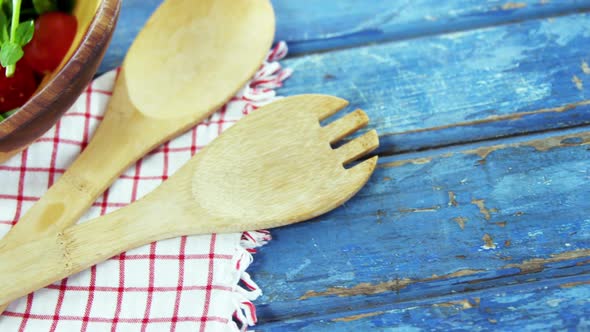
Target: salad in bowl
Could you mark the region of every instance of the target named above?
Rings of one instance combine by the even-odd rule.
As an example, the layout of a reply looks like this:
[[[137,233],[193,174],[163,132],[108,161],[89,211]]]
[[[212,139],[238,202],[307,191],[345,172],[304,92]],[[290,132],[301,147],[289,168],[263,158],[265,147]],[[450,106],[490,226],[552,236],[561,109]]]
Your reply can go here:
[[[107,49],[114,32],[123,0],[0,0],[0,163],[4,162],[31,144],[53,126],[78,98],[94,77]]]
[[[36,91],[45,75],[49,74],[57,68],[69,50],[77,31],[77,19],[71,12],[73,8],[73,1],[47,0],[3,0],[0,9],[0,64],[1,68],[0,79],[0,122],[16,112]]]

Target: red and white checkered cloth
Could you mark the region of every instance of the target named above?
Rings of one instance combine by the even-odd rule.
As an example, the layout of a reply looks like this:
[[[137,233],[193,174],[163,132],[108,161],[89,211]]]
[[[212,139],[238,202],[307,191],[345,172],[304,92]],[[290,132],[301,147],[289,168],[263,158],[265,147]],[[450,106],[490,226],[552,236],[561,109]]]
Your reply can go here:
[[[256,322],[255,310],[251,301],[262,293],[245,272],[252,259],[251,252],[271,238],[267,231],[235,234],[192,236],[161,241],[127,252],[12,303],[0,318],[0,331],[220,331],[243,330]],[[0,166],[0,237],[8,232],[11,227],[60,176],[86,145],[101,120],[110,96],[117,73],[112,71],[95,80],[55,126],[26,150]],[[277,61],[286,55],[287,49],[285,43],[279,43],[271,52],[253,79],[226,105],[214,115],[185,134],[163,145],[128,169],[95,203],[81,221],[96,217],[120,208],[140,198],[152,190],[189,160],[193,154],[250,111],[275,99],[274,88],[280,87],[292,71],[282,68]]]

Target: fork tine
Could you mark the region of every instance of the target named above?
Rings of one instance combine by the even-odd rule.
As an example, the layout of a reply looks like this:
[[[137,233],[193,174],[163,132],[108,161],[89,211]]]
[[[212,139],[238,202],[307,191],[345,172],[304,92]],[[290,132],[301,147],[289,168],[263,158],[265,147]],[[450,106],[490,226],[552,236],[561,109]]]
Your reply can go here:
[[[350,103],[346,100],[337,97],[325,95],[306,95],[306,99],[310,100],[310,98],[317,97],[317,104],[314,109],[319,120],[323,120],[336,113],[347,106]]]
[[[338,141],[354,132],[368,124],[369,119],[365,112],[359,109],[358,109],[353,112],[329,124],[323,128],[323,130],[331,144]]]
[[[363,177],[368,178],[373,172],[376,166],[378,160],[378,156],[375,156],[362,162],[347,170],[348,174],[359,177]]]
[[[371,130],[363,135],[347,143],[335,150],[343,164],[350,162],[363,156],[377,148],[379,144],[379,139],[376,130]]]

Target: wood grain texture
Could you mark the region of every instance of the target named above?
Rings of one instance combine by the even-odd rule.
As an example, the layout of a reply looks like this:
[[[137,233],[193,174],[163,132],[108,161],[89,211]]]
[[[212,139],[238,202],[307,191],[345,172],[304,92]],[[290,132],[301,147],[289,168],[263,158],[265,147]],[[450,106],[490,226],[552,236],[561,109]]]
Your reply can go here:
[[[488,1],[468,0],[433,1],[429,0],[382,1],[360,2],[352,0],[339,1],[333,0],[319,2],[311,0],[293,1],[277,1],[272,2],[276,7],[278,23],[277,36],[288,42],[292,54],[315,52],[394,40],[399,40],[446,33],[453,31],[469,30],[526,20],[590,10],[590,1],[553,1],[521,0],[517,1],[495,0]]]
[[[588,165],[590,134],[588,127],[554,134],[509,139],[492,143],[443,149],[417,154],[382,158],[371,180],[358,195],[342,207],[312,221],[275,230],[272,235],[277,239],[262,248],[250,270],[253,277],[265,292],[264,299],[257,304],[262,326],[282,326],[279,322],[307,324],[355,315],[408,308],[427,303],[463,300],[474,292],[485,292],[480,297],[481,302],[506,299],[507,303],[521,303],[514,315],[513,323],[527,315],[523,306],[529,293],[491,297],[491,294],[511,294],[507,289],[543,288],[547,284],[567,284],[572,287],[555,292],[567,302],[579,305],[571,320],[559,324],[574,328],[581,320],[578,314],[590,312],[590,305],[583,294],[574,290],[590,277],[590,209],[586,203],[590,193],[590,181]],[[474,323],[487,318],[487,311],[474,311],[468,321]],[[540,301],[553,299],[548,291],[535,295]],[[420,327],[420,321],[408,317],[408,322]]]
[[[63,224],[44,232],[48,235],[5,250],[0,254],[0,303],[6,303],[94,265],[120,253],[155,241],[185,235],[236,232],[276,227],[303,221],[325,213],[341,205],[353,196],[367,181],[375,169],[377,156],[345,169],[353,161],[374,150],[378,145],[377,133],[370,132],[336,149],[330,146],[333,130],[325,130],[319,122],[346,106],[346,101],[335,97],[318,95],[304,95],[282,99],[265,106],[234,125],[194,157],[168,180],[142,199],[112,213],[78,225],[65,228]],[[367,123],[346,119],[354,129]],[[59,213],[54,206],[47,206],[54,213]]]
[[[94,76],[98,67],[102,60],[111,39],[119,13],[121,2],[117,0],[105,0],[103,1],[88,1],[75,7],[74,13],[79,21],[79,29],[71,49],[69,58],[61,64],[56,71],[45,79],[43,85],[19,111],[0,124],[0,164],[18,151],[27,146],[53,126],[62,114],[66,112]]]
[[[291,55],[362,45],[377,42],[413,38],[428,35],[435,35],[452,31],[467,30],[538,18],[563,15],[580,11],[590,11],[590,0],[539,1],[535,0],[506,1],[502,0],[483,1],[475,0],[455,0],[442,2],[430,0],[408,1],[380,1],[360,2],[353,0],[326,0],[321,2],[309,0],[298,1],[288,0],[272,0],[277,16],[277,30],[276,41],[283,40],[289,44]],[[123,2],[122,19],[126,24],[119,26],[115,34],[113,44],[109,49],[100,70],[102,72],[112,69],[121,64],[123,57],[139,29],[162,0],[127,0]]]
[[[374,310],[354,310],[344,313],[336,313],[303,319],[287,319],[286,321],[264,324],[257,330],[264,331],[381,331],[399,330],[404,331],[432,330],[509,331],[565,330],[586,331],[590,328],[590,323],[587,318],[590,293],[590,277],[586,275],[555,279],[512,286],[493,288],[469,293],[422,299],[410,302],[390,303],[387,307]]]
[[[531,21],[510,25],[433,37],[309,55],[286,60],[283,65],[293,68],[297,74],[287,81],[281,93],[285,95],[303,93],[309,91],[345,96],[353,106],[364,109],[372,119],[372,125],[381,135],[380,152],[398,153],[454,144],[579,125],[590,123],[590,76],[583,65],[590,63],[590,55],[584,45],[590,44],[590,19],[586,14]],[[572,81],[575,75],[579,80],[579,85]]]

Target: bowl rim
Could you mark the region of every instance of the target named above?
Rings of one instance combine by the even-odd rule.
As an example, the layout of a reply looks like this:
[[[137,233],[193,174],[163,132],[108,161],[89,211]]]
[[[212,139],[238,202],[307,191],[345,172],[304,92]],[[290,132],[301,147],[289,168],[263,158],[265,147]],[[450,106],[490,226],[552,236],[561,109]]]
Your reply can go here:
[[[101,0],[97,11],[82,38],[79,45],[65,64],[55,75],[22,106],[20,110],[0,123],[0,140],[6,138],[35,120],[42,115],[49,112],[57,112],[49,107],[47,101],[43,102],[43,97],[47,94],[54,94],[52,100],[58,99],[68,92],[72,81],[84,70],[85,55],[88,50],[92,50],[97,45],[102,45],[106,48],[109,42],[118,19],[122,0]],[[63,114],[70,107],[59,110]],[[56,116],[56,122],[60,119]]]

